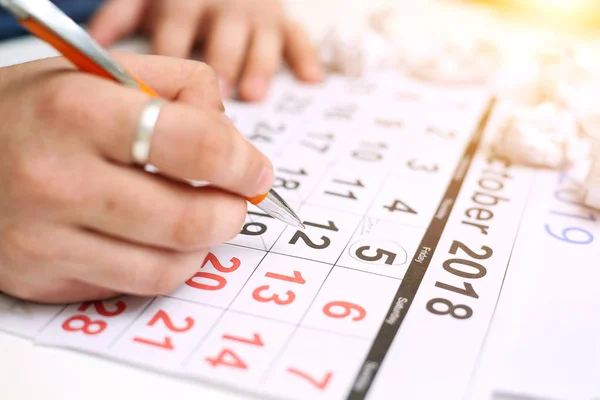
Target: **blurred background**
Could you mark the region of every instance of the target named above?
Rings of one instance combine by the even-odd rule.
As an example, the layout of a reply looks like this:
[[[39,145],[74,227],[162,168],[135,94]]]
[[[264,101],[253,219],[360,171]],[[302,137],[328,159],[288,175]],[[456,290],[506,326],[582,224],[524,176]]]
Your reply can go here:
[[[396,46],[406,53],[414,52],[410,48],[425,48],[428,41],[447,40],[467,46],[478,41],[493,43],[498,49],[506,66],[522,74],[541,53],[570,51],[573,46],[583,53],[590,65],[600,66],[600,0],[305,0],[284,0],[293,16],[305,22],[317,42],[331,29],[345,27],[349,38],[368,28],[365,16],[380,19],[380,24],[391,37]],[[515,73],[509,73],[514,79]]]
[[[596,0],[463,0],[458,2],[476,4],[487,7],[506,17],[519,19],[523,21],[557,29],[583,33],[593,33],[597,34],[600,29],[600,1]]]

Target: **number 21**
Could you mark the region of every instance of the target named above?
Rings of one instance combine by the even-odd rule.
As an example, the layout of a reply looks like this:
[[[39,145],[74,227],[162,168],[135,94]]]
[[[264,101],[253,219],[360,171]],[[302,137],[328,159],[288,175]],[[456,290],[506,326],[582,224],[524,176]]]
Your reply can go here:
[[[160,309],[148,323],[147,326],[153,327],[158,321],[162,321],[164,324],[170,331],[179,333],[189,331],[194,325],[194,319],[190,317],[184,318],[185,326],[181,327],[175,326],[167,313]],[[145,344],[169,350],[173,350],[174,348],[171,336],[165,336],[162,342],[143,338],[141,337],[135,337],[132,341],[139,343]]]

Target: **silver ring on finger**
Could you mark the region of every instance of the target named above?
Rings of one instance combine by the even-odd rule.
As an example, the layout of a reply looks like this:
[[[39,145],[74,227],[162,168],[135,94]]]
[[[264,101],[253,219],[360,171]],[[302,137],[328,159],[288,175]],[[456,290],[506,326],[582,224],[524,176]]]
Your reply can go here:
[[[132,156],[134,163],[141,166],[145,166],[149,162],[152,138],[154,133],[156,123],[163,105],[167,103],[165,100],[153,98],[146,105],[142,111],[138,123],[137,130],[135,134],[132,146]]]

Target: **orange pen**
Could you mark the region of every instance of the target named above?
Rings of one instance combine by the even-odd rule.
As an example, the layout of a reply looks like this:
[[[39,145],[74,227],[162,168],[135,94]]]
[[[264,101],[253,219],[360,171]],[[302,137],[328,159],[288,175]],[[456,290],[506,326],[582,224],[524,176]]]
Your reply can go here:
[[[126,71],[116,63],[105,50],[90,37],[85,30],[72,20],[50,1],[46,0],[0,0],[0,4],[17,19],[22,26],[35,36],[52,46],[81,70],[108,79],[113,80],[127,86],[140,90],[153,97],[160,98],[158,94],[147,85]],[[245,199],[270,215],[294,227],[305,227],[291,208],[272,188],[267,194]]]

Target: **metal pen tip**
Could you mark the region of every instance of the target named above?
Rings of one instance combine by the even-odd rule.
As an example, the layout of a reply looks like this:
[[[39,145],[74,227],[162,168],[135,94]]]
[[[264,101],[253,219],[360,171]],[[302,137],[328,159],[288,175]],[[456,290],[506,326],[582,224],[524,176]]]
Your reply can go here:
[[[272,189],[271,189],[266,197],[259,204],[255,205],[269,215],[294,227],[300,227],[305,230],[304,224],[288,204]]]

